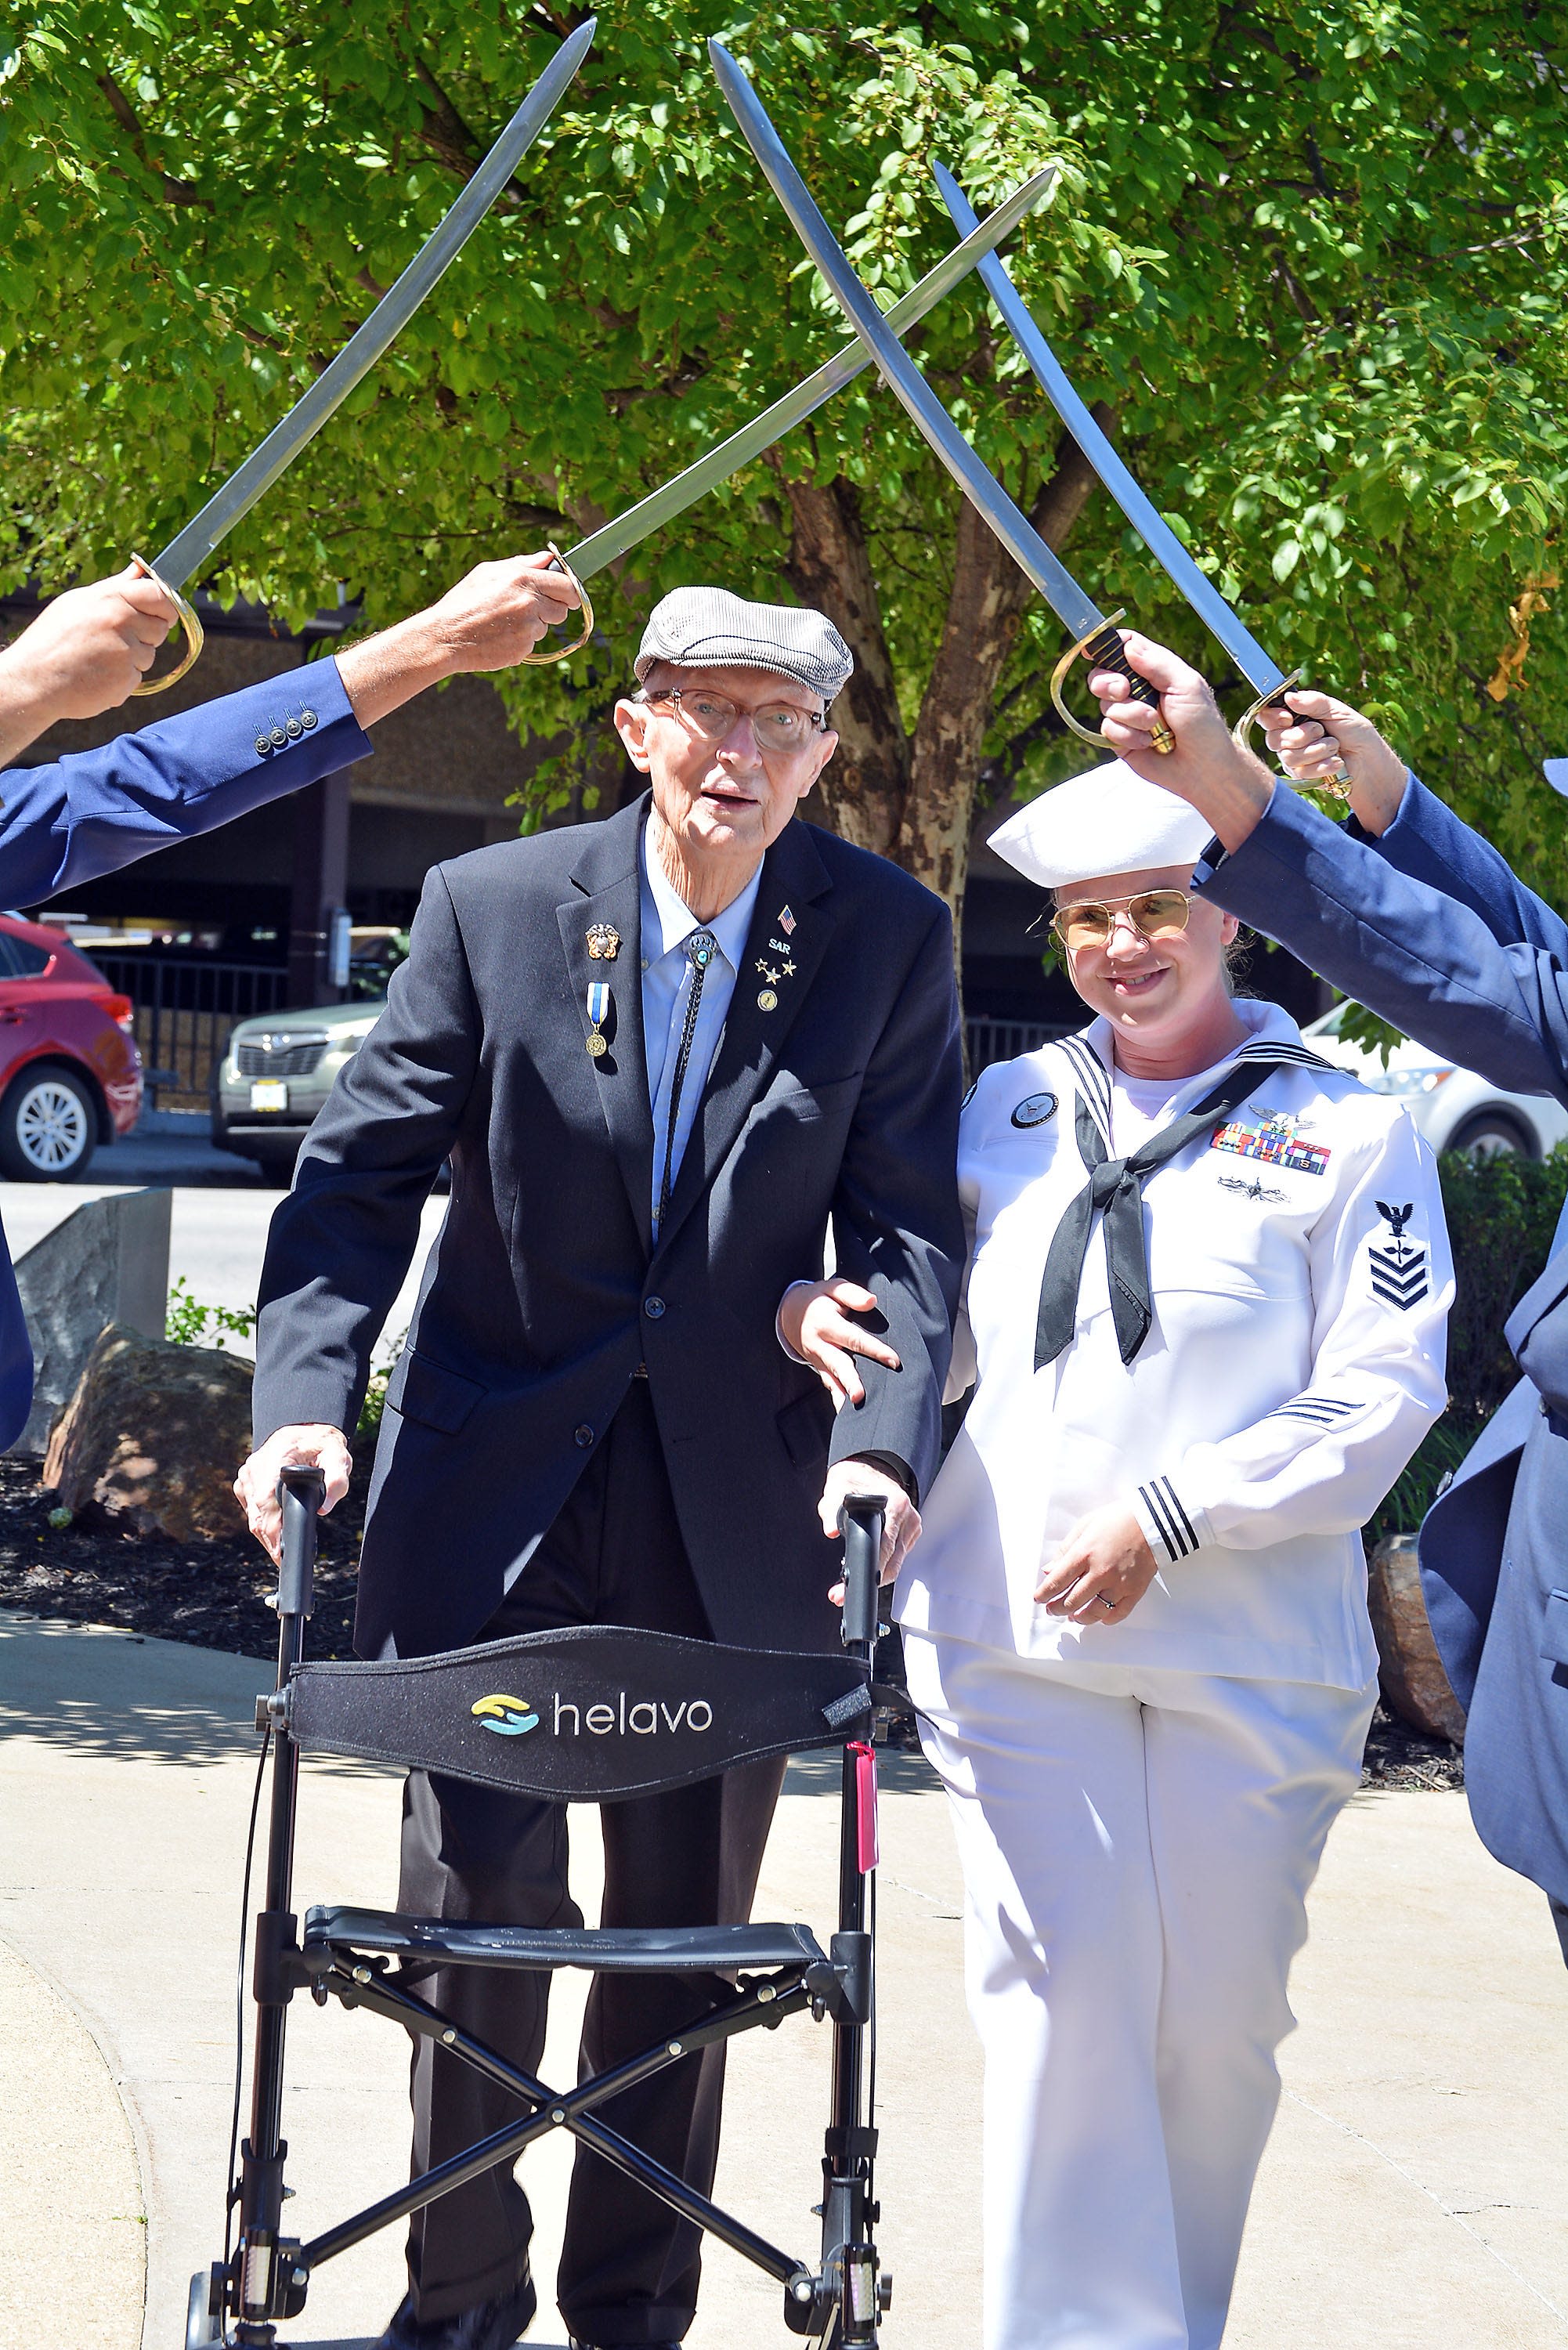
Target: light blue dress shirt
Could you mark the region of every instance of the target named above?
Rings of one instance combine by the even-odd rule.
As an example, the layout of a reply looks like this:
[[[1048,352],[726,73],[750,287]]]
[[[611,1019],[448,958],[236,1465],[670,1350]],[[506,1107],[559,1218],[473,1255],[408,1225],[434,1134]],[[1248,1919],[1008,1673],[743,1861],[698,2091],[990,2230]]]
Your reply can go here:
[[[671,1164],[672,1182],[695,1124],[743,959],[761,879],[761,866],[741,895],[714,920],[699,924],[657,862],[644,827],[641,849],[641,985],[645,1053],[654,1136],[650,1227],[655,1241],[674,1074],[695,970],[681,943],[696,930],[704,929],[714,938],[718,950],[705,973],[689,1062],[678,1109]]]

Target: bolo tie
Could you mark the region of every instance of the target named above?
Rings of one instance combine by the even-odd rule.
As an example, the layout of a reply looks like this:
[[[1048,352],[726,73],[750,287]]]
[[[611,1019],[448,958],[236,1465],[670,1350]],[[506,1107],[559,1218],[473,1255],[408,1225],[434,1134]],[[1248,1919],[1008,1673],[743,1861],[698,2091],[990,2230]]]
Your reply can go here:
[[[691,966],[691,983],[670,1097],[664,1158],[657,1212],[654,1219],[655,1241],[667,1214],[671,1193],[673,1159],[679,1111],[693,1042],[706,971],[718,950],[716,938],[705,929],[690,932],[680,945]]]
[[[1081,1279],[1095,1215],[1103,1210],[1111,1309],[1122,1363],[1131,1363],[1147,1337],[1152,1324],[1152,1301],[1142,1210],[1142,1188],[1148,1176],[1181,1152],[1192,1140],[1227,1117],[1286,1064],[1250,1061],[1239,1064],[1203,1101],[1125,1158],[1111,1159],[1096,1124],[1080,1098],[1075,1119],[1076,1144],[1089,1175],[1088,1184],[1070,1202],[1054,1235],[1046,1261],[1037,1316],[1034,1368],[1038,1370],[1064,1352],[1075,1336]]]

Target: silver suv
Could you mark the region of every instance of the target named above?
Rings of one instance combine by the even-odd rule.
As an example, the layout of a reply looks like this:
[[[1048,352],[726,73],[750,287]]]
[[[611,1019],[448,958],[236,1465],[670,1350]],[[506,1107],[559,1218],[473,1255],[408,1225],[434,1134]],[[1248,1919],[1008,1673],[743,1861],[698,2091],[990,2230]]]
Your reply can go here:
[[[212,1137],[214,1147],[254,1159],[269,1180],[288,1184],[298,1149],[340,1071],[377,1024],[385,999],[266,1014],[240,1023],[232,1033],[212,1079]]]

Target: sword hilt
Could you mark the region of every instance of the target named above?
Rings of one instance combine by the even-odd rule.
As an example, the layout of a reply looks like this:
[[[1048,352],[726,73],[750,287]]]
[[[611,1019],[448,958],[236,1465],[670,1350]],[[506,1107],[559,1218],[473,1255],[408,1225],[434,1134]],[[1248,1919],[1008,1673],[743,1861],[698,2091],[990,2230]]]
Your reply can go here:
[[[577,638],[567,643],[524,654],[521,660],[530,665],[547,665],[569,657],[587,647],[592,637],[596,624],[592,603],[585,588],[557,547],[550,541],[546,547],[558,569],[576,590],[580,598],[582,627]]]
[[[132,698],[161,693],[185,676],[194,664],[203,649],[204,632],[193,607],[143,558],[133,553],[130,561],[140,575],[152,580],[170,599],[175,608],[185,640],[185,652],[173,668],[155,677],[146,678],[132,690]]]
[[[1277,688],[1258,697],[1237,721],[1231,731],[1233,739],[1241,749],[1249,749],[1251,728],[1265,709],[1286,707],[1285,696],[1300,681],[1303,672],[1299,668],[1285,677]],[[1298,791],[1318,790],[1337,800],[1348,802],[1350,795],[1350,777],[1342,757],[1335,756],[1334,772],[1311,781],[1302,781],[1285,773],[1287,781]]]
[[[1089,634],[1071,645],[1057,661],[1050,681],[1051,696],[1061,717],[1072,732],[1087,742],[1116,749],[1103,732],[1085,727],[1067,708],[1061,688],[1071,664],[1081,652],[1096,666],[1116,672],[1128,681],[1133,698],[1159,712],[1159,690],[1131,665],[1121,633],[1115,624],[1126,616],[1118,609]],[[1162,755],[1175,752],[1175,739],[1161,717],[1149,738],[1152,748]]]

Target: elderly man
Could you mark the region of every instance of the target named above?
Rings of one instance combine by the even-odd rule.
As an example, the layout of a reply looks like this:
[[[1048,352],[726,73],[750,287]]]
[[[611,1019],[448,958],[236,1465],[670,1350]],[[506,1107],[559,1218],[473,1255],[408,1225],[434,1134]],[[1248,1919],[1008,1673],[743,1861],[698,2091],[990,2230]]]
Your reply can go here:
[[[787,1649],[836,1641],[827,1533],[846,1492],[873,1487],[888,1496],[890,1564],[918,1532],[917,1503],[934,1468],[962,1234],[953,1171],[961,1076],[946,907],[889,864],[792,818],[836,746],[827,712],[853,661],[825,618],[701,588],[670,595],[653,612],[616,728],[650,791],[613,818],[485,849],[432,871],[384,1017],[337,1084],[274,1222],[262,1283],[254,1454],[237,1484],[254,1530],[275,1549],[275,1482],[285,1461],[318,1461],[340,1496],[371,1347],[412,1256],[423,1197],[449,1158],[452,1199],[385,1409],[362,1558],[357,1641],[363,1654],[412,1655],[566,1624],[604,1623]],[[678,1793],[603,1807],[607,1926],[732,1922],[746,1918],[782,1773],[765,1763]],[[400,1907],[410,1912],[535,1925],[571,1922],[562,1811],[416,1773],[407,1785]],[[691,2321],[699,2275],[697,2231],[596,2158],[578,2155],[559,2280],[559,2303],[575,2341],[612,2350],[674,2343]],[[505,2166],[417,2215],[410,2247],[410,2292],[382,2340],[386,2350],[508,2350],[534,2316],[527,2201]],[[774,1308],[790,1279],[821,1259],[830,1226],[837,1265],[877,1306],[903,1370],[868,1363],[862,1399],[834,1418],[813,1372],[777,1344]],[[703,2189],[712,2179],[722,2059],[712,2050],[620,2098],[606,2117]],[[514,2101],[421,2040],[414,2068],[415,2166],[420,2171],[515,2116]],[[442,2008],[523,2066],[538,2062],[546,1978],[454,1968],[437,1981]],[[639,2051],[690,2014],[691,1980],[607,1976],[593,1986],[583,2044],[595,2072]]]
[[[1091,681],[1106,710],[1106,731],[1125,760],[1194,804],[1218,836],[1199,893],[1293,950],[1332,982],[1441,1054],[1504,1087],[1568,1100],[1568,924],[1517,880],[1499,854],[1423,786],[1366,718],[1329,695],[1297,691],[1268,723],[1272,745],[1297,780],[1333,786],[1350,803],[1350,822],[1339,828],[1276,782],[1258,760],[1234,746],[1202,679],[1162,648],[1129,637],[1129,658],[1158,687],[1178,751],[1163,758],[1147,750],[1150,713],[1127,700],[1125,681],[1099,673]],[[1419,1552],[1428,1611],[1449,1678],[1467,1711],[1466,1784],[1472,1817],[1490,1851],[1544,1888],[1568,1960],[1568,1211],[1563,1214],[1547,1268],[1513,1310],[1505,1333],[1523,1375],[1423,1524]]]
[[[479,566],[435,606],[301,672],[296,669],[89,751],[0,773],[0,906],[29,905],[122,867],[174,840],[202,834],[372,754],[364,729],[447,675],[513,666],[580,599],[547,554]],[[0,763],[11,760],[58,720],[93,717],[123,702],[148,670],[175,616],[157,582],[130,570],[55,598],[0,657]],[[16,1440],[30,1410],[34,1371],[30,1343],[8,1254],[0,1237],[0,1450]]]

